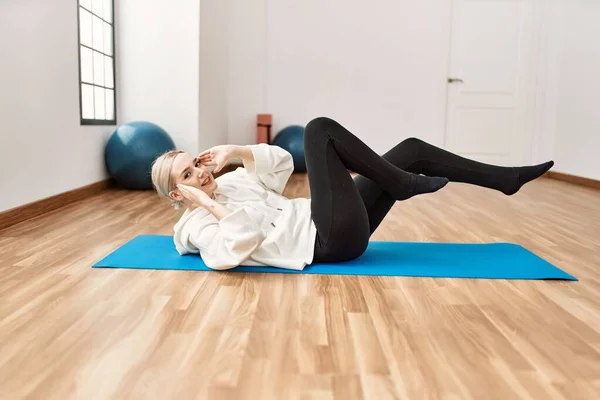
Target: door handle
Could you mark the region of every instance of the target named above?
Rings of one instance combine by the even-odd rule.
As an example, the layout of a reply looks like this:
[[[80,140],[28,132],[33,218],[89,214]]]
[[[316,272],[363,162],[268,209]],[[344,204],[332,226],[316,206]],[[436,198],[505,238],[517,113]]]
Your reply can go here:
[[[463,80],[458,78],[448,78],[448,83],[455,83],[455,82],[459,83],[463,83]]]

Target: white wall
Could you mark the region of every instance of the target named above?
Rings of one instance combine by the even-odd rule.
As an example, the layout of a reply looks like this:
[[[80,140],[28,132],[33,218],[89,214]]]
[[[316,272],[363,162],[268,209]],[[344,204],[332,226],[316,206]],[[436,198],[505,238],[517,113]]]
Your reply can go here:
[[[445,121],[446,87],[450,24],[450,2],[435,0],[384,0],[367,4],[363,1],[334,0],[330,1],[312,0],[297,2],[290,0],[269,0],[268,5],[268,64],[267,107],[274,115],[274,131],[293,123],[305,124],[313,117],[322,115],[331,116],[349,129],[380,153],[386,151],[406,137],[417,136],[434,144],[442,145]]]
[[[560,31],[557,27],[560,19],[560,0],[547,0],[540,9],[541,15],[541,22],[537,39],[539,43],[539,51],[537,63],[538,69],[534,75],[536,92],[535,97],[534,115],[531,156],[531,163],[541,163],[554,158],[555,150],[555,135],[558,92],[559,69],[560,43]]]
[[[314,117],[323,115],[333,117],[354,132],[377,151],[381,153],[408,136],[417,136],[442,146],[445,118],[447,63],[449,40],[450,2],[394,0],[386,0],[366,5],[363,1],[333,0],[325,2],[318,0],[261,0],[241,1],[231,0],[229,68],[229,141],[246,144],[255,141],[255,119],[258,112],[270,112],[274,118],[274,133],[290,124],[305,124]]]
[[[201,0],[200,5],[200,31],[199,98],[199,113],[200,117],[199,124],[199,149],[204,149],[227,142],[228,130],[228,58],[229,42],[228,38],[229,14],[229,0]]]
[[[267,0],[228,0],[229,5],[228,26],[228,97],[228,142],[238,144],[245,144],[256,143],[256,117],[258,113],[269,113],[273,111],[267,106],[266,91],[268,66],[267,61]]]
[[[600,158],[598,154],[600,147],[600,40],[600,2],[587,0],[570,0],[561,2],[560,19],[556,27],[560,31],[559,54],[559,81],[550,82],[550,85],[556,85],[557,103],[555,119],[555,152],[556,170],[593,179],[600,179]]]
[[[170,134],[178,148],[195,154],[199,149],[199,73],[200,0],[171,1],[165,0],[123,0],[115,2],[117,28],[117,67],[119,87],[118,97],[119,107],[119,124],[136,120],[146,120],[157,124],[162,127]]]
[[[536,126],[533,149],[534,163],[554,159],[556,164],[552,170],[594,179],[600,179],[600,160],[595,153],[600,146],[600,114],[597,106],[600,102],[600,81],[597,76],[600,66],[600,44],[595,38],[600,37],[600,3],[582,0],[569,1],[561,0],[550,0],[545,3],[541,36],[541,46],[537,92]]]
[[[104,145],[113,127],[101,127],[80,126],[79,110],[77,12],[77,3],[73,1],[10,0],[0,2],[0,147],[2,154],[0,161],[0,212],[99,181],[107,177],[104,162]]]
[[[228,141],[245,144],[255,141],[255,115],[261,111],[274,114],[274,132],[289,124],[305,124],[315,116],[326,115],[337,119],[380,153],[406,137],[417,136],[443,147],[444,136],[451,2],[434,0],[416,2],[405,0],[386,0],[368,4],[357,0],[307,0],[300,2],[289,0],[229,0],[228,69]],[[585,0],[540,0],[542,25],[534,136],[531,158],[535,163],[554,158],[557,171],[600,179],[600,158],[593,153],[600,147],[600,115],[596,105],[600,103],[600,81],[596,76],[600,66],[600,32],[600,2]]]

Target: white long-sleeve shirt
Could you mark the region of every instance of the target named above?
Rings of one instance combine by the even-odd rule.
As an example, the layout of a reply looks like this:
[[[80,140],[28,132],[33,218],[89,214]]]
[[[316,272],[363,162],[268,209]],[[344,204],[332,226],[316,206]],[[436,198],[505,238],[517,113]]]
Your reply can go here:
[[[179,255],[199,253],[208,268],[221,270],[232,268],[239,265],[264,266],[301,270],[313,261],[316,228],[311,217],[311,200],[302,198],[289,199],[281,195],[294,168],[291,154],[278,146],[260,144],[249,146],[254,157],[254,162],[244,162],[244,168],[241,167],[216,179],[218,186],[215,192],[216,201],[234,211],[220,220],[203,207],[185,211],[174,228],[174,242]]]

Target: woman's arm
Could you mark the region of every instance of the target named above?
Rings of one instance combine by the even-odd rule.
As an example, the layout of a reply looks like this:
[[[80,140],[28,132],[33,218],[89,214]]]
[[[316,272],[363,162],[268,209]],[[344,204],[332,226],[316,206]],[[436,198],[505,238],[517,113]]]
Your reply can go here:
[[[244,166],[250,178],[258,181],[268,188],[280,194],[283,192],[288,180],[294,169],[294,165],[292,155],[287,151],[279,146],[262,144],[244,146],[243,153],[244,158],[242,158]]]
[[[214,166],[216,167],[213,172],[217,173],[227,164],[229,160],[236,159],[240,159],[245,163],[254,163],[254,156],[249,146],[231,145],[218,145],[206,150],[199,154],[198,158],[201,163],[208,166]]]
[[[213,199],[204,199],[202,206],[219,220],[223,219],[226,216],[232,213],[233,211],[227,208]]]
[[[242,160],[246,165],[250,165],[254,166],[254,161],[255,161],[253,153],[250,147],[246,146],[235,146],[234,151],[233,149],[234,157],[234,158],[238,158]]]
[[[220,221],[222,219],[233,212],[210,197],[206,193],[199,189],[188,185],[178,184],[177,186],[180,190],[183,196],[191,202],[196,207],[203,207],[213,215]]]
[[[227,163],[231,159],[241,159],[246,170],[251,178],[258,181],[268,188],[280,194],[282,193],[290,176],[294,170],[294,164],[292,156],[288,151],[278,146],[265,144],[261,144],[240,146],[238,145],[222,145],[211,148],[202,152],[197,158],[205,165],[210,166],[216,166],[214,172],[219,172]]]

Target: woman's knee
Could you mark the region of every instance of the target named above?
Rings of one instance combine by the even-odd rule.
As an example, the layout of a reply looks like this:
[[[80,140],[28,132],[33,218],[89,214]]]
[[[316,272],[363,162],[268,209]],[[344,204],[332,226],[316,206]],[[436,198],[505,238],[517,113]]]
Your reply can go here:
[[[410,149],[418,149],[422,147],[426,143],[422,140],[415,137],[410,137],[400,142],[398,146],[403,148]]]
[[[420,159],[425,147],[427,143],[415,137],[411,137],[402,141],[388,152],[384,157],[395,164],[397,163],[410,163],[418,161]],[[405,165],[403,169],[407,166]]]
[[[311,120],[306,126],[305,131],[305,135],[310,135],[326,131],[333,125],[337,124],[337,122],[327,117],[318,117]]]

